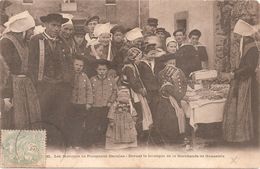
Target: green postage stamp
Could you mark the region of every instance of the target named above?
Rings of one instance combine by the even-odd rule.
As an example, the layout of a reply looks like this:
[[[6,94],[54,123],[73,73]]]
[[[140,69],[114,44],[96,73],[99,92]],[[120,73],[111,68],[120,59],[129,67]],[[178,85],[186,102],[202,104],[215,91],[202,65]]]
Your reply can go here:
[[[5,167],[45,167],[46,161],[45,156],[46,158],[46,131],[42,130],[1,130],[1,156],[2,166]]]

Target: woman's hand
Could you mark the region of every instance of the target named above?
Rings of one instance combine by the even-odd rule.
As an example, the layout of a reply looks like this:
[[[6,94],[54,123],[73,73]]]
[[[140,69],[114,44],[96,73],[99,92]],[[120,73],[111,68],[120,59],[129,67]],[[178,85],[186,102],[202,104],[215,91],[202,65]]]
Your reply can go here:
[[[227,80],[230,82],[233,78],[234,80],[234,74],[235,73],[231,72],[228,73],[222,72],[220,74],[220,79]]]

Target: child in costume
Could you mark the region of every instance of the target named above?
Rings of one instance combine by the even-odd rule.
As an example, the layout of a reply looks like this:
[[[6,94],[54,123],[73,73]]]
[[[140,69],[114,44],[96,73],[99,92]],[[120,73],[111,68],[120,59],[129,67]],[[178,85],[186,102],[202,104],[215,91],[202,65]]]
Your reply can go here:
[[[93,105],[88,115],[88,121],[86,125],[88,126],[88,130],[90,133],[89,137],[93,140],[89,142],[92,144],[97,144],[99,143],[103,145],[105,141],[105,136],[107,125],[107,114],[109,110],[109,107],[113,104],[116,99],[117,91],[117,87],[116,83],[114,79],[108,76],[109,63],[108,61],[103,59],[99,59],[96,63],[96,67],[97,75],[92,77],[90,80],[91,81],[93,96]]]
[[[105,148],[108,149],[121,149],[128,148],[137,147],[137,132],[135,126],[137,113],[132,104],[131,98],[130,91],[126,86],[120,86],[118,90],[118,95],[116,101],[111,105],[107,118],[109,119],[109,123],[106,134],[106,144]]]
[[[74,65],[74,75],[75,73],[72,92],[71,105],[72,111],[68,112],[67,116],[66,117],[67,122],[66,123],[71,125],[67,125],[67,130],[69,142],[70,146],[77,148],[82,146],[82,138],[84,122],[84,118],[87,114],[87,110],[90,109],[90,108],[93,103],[93,98],[92,87],[89,79],[85,73],[83,72],[84,66],[84,58],[80,56],[76,56],[74,60],[73,67]]]

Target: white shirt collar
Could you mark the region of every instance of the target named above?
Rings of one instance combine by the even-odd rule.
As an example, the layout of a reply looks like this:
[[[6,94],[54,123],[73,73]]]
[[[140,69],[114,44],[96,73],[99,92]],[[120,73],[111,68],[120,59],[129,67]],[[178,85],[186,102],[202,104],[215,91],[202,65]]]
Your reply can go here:
[[[53,41],[55,41],[57,39],[55,38],[50,37],[44,30],[43,34],[49,39]]]

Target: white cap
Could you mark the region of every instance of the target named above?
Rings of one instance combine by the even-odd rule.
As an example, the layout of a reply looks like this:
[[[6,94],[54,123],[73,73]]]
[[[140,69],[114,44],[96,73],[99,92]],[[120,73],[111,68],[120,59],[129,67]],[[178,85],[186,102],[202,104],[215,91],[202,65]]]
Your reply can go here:
[[[26,31],[35,26],[35,22],[33,17],[30,15],[28,11],[23,11],[25,12],[19,13],[11,17],[4,25],[6,26],[6,30],[3,32],[6,33],[10,31],[15,32],[22,32]]]
[[[61,16],[62,14],[63,18],[65,18],[69,19],[69,21],[63,24],[62,25],[62,26],[67,25],[73,25],[72,19],[73,17],[73,15],[71,14],[62,13]]]
[[[102,33],[109,33],[110,35],[110,31],[113,26],[108,22],[109,23],[101,24],[97,24],[94,29],[94,32],[93,33],[95,37],[99,37]]]
[[[257,32],[257,29],[255,28],[251,25],[244,21],[240,19],[239,19],[236,24],[234,28],[233,32],[243,36],[250,36]]]
[[[135,28],[126,33],[125,37],[126,37],[127,40],[132,41],[138,38],[142,38],[143,37],[142,30],[143,29],[141,29],[137,27],[138,28]]]
[[[36,35],[44,32],[46,28],[41,25],[37,25],[36,27],[35,25],[34,31],[34,35]]]
[[[170,42],[174,42],[177,43],[177,42],[174,37],[168,37],[166,40],[166,47]]]

